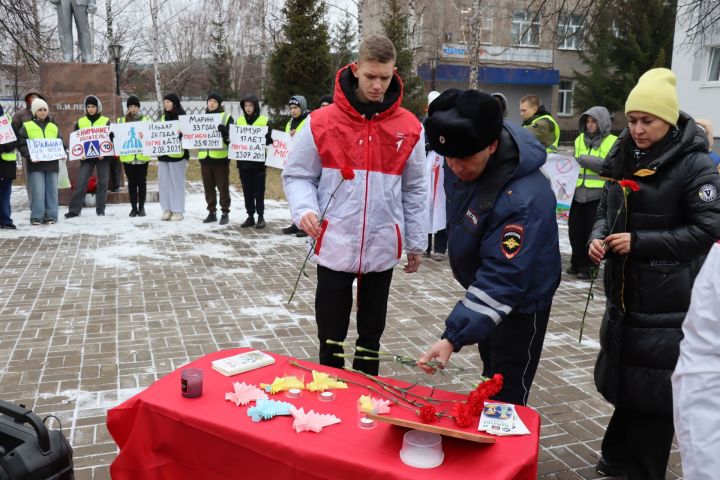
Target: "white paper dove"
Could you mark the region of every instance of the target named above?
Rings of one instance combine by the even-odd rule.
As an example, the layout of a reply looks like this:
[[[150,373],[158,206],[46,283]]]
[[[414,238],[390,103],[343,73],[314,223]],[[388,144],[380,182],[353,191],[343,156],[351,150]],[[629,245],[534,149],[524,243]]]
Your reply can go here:
[[[259,399],[268,399],[268,395],[262,390],[253,385],[247,384],[244,382],[233,382],[234,392],[229,392],[225,394],[225,401],[231,401],[237,405],[235,406],[246,405],[251,401],[255,401]]]
[[[305,413],[303,408],[298,409],[291,406],[290,411],[293,417],[294,417],[293,426],[297,433],[304,431],[312,431],[318,433],[325,427],[341,422],[341,419],[331,414],[320,414],[310,410],[309,412]]]

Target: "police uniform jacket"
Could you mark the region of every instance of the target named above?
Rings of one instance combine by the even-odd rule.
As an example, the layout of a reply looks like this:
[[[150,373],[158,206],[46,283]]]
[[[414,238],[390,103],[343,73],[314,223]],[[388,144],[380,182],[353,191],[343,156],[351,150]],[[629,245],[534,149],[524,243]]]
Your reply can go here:
[[[446,321],[446,329],[442,336],[450,341],[458,352],[462,346],[482,342],[500,321],[512,321],[512,313],[528,314],[548,308],[559,284],[561,268],[557,225],[555,216],[556,200],[548,179],[540,170],[546,159],[545,149],[530,132],[505,122],[503,127],[498,148],[481,176],[470,182],[461,182],[450,170],[445,182],[448,204],[448,248],[450,264],[456,278],[467,291],[463,299],[456,304]]]

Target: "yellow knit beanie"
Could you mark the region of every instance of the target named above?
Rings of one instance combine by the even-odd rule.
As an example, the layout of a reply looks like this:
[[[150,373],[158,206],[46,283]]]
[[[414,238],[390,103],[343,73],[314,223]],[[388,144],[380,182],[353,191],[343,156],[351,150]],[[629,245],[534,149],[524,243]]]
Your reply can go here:
[[[653,115],[663,120],[671,125],[675,126],[679,117],[679,105],[676,87],[676,76],[671,70],[664,68],[655,68],[644,73],[630,93],[626,101],[625,110],[626,115],[630,112],[641,112]]]

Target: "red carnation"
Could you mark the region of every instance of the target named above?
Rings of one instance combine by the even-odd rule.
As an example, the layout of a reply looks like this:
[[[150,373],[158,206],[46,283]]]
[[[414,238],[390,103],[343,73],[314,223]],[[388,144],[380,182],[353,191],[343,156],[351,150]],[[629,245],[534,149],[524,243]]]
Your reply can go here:
[[[421,407],[419,411],[419,415],[421,419],[424,423],[432,423],[437,420],[436,410],[433,406],[428,404]]]
[[[472,418],[470,410],[470,406],[465,403],[455,403],[453,409],[453,416],[457,425],[460,427],[465,427],[470,426],[472,422]]]
[[[349,166],[343,166],[341,169],[341,174],[344,180],[352,180],[355,178],[355,174],[353,168]]]
[[[621,180],[618,182],[621,187],[625,190],[625,189],[629,189],[633,191],[634,192],[636,192],[640,190],[639,184],[635,181],[634,180],[630,180],[624,179],[626,180]]]
[[[488,397],[476,389],[469,393],[467,402],[470,408],[470,412],[473,416],[477,416],[481,414],[484,407],[484,403],[487,398]]]

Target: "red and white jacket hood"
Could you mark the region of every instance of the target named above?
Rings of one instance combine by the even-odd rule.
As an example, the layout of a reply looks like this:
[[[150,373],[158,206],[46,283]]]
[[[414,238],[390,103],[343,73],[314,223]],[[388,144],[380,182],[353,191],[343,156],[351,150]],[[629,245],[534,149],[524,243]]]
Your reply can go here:
[[[336,76],[334,103],[310,113],[304,128],[294,138],[290,154],[282,175],[285,193],[289,203],[293,219],[297,225],[306,213],[314,212],[319,216],[327,208],[322,224],[322,233],[314,248],[312,259],[318,264],[337,271],[360,273],[383,271],[395,267],[404,252],[419,254],[425,250],[427,243],[426,209],[427,185],[423,127],[414,114],[400,107],[402,99],[402,83],[396,73],[393,82],[400,92],[395,102],[388,108],[367,118],[359,113],[347,98],[340,83],[346,65]],[[343,180],[341,168],[353,168],[353,180]]]

